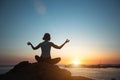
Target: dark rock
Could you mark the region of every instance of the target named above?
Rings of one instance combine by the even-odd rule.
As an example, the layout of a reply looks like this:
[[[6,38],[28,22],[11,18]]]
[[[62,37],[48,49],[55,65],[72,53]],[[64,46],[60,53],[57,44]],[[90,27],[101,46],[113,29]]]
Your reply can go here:
[[[22,62],[21,62],[15,66],[15,67],[5,74],[4,74],[0,76],[0,80],[71,80],[71,73],[68,71],[64,69],[59,68],[57,65],[54,65],[46,63],[41,63],[43,62],[39,63],[29,63],[28,61],[24,61]]]

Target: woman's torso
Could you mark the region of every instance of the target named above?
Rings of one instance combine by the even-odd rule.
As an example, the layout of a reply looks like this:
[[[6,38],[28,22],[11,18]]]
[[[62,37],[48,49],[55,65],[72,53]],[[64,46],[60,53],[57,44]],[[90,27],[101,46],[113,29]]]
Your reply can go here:
[[[46,41],[45,41],[41,43],[41,48],[42,54],[41,52],[41,57],[47,58],[51,58],[50,51],[51,51],[51,47],[50,42]]]

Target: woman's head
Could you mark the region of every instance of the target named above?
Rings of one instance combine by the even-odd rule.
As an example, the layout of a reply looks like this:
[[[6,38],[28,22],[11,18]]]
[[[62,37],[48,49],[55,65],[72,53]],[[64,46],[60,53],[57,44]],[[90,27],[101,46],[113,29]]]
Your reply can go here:
[[[45,33],[43,39],[43,40],[48,41],[51,39],[50,34],[49,33]]]

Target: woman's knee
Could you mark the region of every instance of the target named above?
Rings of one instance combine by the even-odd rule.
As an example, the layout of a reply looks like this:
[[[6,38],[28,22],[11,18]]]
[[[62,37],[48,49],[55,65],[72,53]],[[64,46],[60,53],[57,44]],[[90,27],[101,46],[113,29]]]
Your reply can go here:
[[[60,62],[61,58],[60,57],[57,58]]]
[[[35,57],[40,57],[37,55],[35,55]]]

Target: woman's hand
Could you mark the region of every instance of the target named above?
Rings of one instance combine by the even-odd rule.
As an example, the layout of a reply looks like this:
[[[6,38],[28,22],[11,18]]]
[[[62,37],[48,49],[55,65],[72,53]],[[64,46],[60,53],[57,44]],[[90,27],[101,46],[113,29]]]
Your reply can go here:
[[[65,43],[67,43],[71,40],[66,39]]]
[[[31,42],[28,42],[27,45],[31,45]]]

